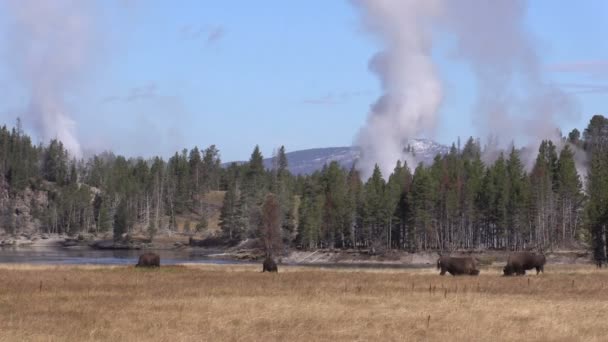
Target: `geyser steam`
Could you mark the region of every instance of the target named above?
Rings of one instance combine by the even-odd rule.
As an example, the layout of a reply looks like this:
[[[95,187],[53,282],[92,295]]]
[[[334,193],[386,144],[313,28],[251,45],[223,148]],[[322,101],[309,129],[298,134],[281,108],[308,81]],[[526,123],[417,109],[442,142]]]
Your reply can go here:
[[[534,153],[525,153],[523,157],[527,167],[531,169],[541,139],[551,139],[560,147],[561,143],[557,119],[568,119],[577,114],[573,99],[561,89],[547,82],[543,74],[534,37],[525,27],[525,19],[527,4],[525,0],[511,0],[489,1],[467,0],[451,1],[445,0],[445,28],[456,37],[456,56],[469,65],[477,82],[478,94],[477,103],[474,112],[478,131],[482,134],[490,134],[502,138],[501,144],[508,144],[515,140],[520,144],[527,145],[527,150]],[[491,150],[486,150],[485,161],[492,161],[498,155]]]
[[[46,141],[55,138],[61,140],[70,153],[77,157],[81,155],[81,148],[75,133],[75,122],[68,114],[68,107],[66,103],[66,97],[73,88],[87,60],[90,42],[90,20],[87,2],[76,0],[57,0],[49,1],[27,0],[7,0],[1,7],[7,9],[10,25],[9,58],[17,77],[29,94],[29,105],[23,114],[25,121],[33,123],[40,138]]]
[[[366,124],[359,132],[356,143],[363,149],[359,165],[363,178],[368,176],[376,162],[386,176],[398,160],[409,159],[403,153],[404,141],[431,133],[436,124],[437,114],[442,97],[442,85],[431,57],[433,38],[440,36],[454,38],[455,57],[470,66],[478,88],[476,105],[474,109],[478,134],[483,136],[494,135],[503,144],[510,144],[514,140],[520,144],[527,144],[534,155],[523,156],[530,168],[541,139],[551,139],[559,144],[557,119],[569,118],[576,112],[571,98],[558,88],[545,82],[533,37],[526,28],[524,22],[527,6],[525,0],[499,0],[495,1],[463,0],[407,1],[401,0],[359,0],[354,2],[361,10],[364,25],[368,31],[379,37],[385,49],[373,57],[370,63],[372,68],[379,76],[382,87],[382,95],[372,107]],[[486,161],[491,161],[492,156],[487,156]],[[409,167],[416,166],[408,160]]]
[[[442,97],[442,88],[431,58],[431,34],[432,20],[438,13],[438,1],[394,0],[359,0],[354,2],[362,9],[366,28],[380,39],[385,46],[384,50],[376,54],[370,62],[370,68],[379,76],[383,94],[373,105],[366,124],[360,131],[357,138],[357,143],[362,149],[362,158],[358,165],[364,178],[370,175],[376,162],[380,167],[384,175],[388,175],[397,161],[407,158],[412,166],[412,158],[408,158],[403,152],[406,139],[414,137],[433,129],[436,123],[436,116]]]

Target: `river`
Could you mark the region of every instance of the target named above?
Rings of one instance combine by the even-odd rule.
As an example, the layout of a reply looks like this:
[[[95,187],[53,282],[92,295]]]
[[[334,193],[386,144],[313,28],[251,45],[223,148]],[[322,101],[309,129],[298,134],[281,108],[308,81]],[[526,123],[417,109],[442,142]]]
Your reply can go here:
[[[85,248],[39,247],[5,247],[0,249],[0,264],[7,263],[50,265],[135,265],[140,254],[144,252],[143,250],[100,250]],[[213,249],[201,248],[199,249],[186,249],[156,250],[150,249],[144,250],[159,254],[161,261],[161,265],[192,264],[214,264],[219,265],[252,264],[256,265],[262,263],[218,258],[210,255],[223,253],[221,249]],[[281,264],[287,266],[317,267],[326,268],[349,268],[408,269],[429,268],[435,265],[425,264],[391,263],[383,262],[321,262],[317,263],[299,262],[287,262]]]
[[[84,249],[37,247],[31,247],[27,248],[0,248],[0,263],[46,264],[70,264],[117,265],[132,265],[136,264],[139,256],[144,251],[138,250],[102,250]],[[210,257],[211,254],[219,253],[222,251],[205,249],[193,251],[189,250],[146,250],[160,255],[161,263],[165,265],[190,263],[199,264],[247,264],[248,262],[243,261],[220,259]]]

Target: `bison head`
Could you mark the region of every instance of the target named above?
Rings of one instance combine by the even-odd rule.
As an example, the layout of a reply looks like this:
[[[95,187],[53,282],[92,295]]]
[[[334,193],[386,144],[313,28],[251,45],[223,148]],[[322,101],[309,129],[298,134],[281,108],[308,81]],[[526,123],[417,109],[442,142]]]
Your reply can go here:
[[[508,266],[508,265],[503,268],[503,273],[505,276],[509,276],[513,275],[514,271],[511,266],[510,268],[510,266]]]

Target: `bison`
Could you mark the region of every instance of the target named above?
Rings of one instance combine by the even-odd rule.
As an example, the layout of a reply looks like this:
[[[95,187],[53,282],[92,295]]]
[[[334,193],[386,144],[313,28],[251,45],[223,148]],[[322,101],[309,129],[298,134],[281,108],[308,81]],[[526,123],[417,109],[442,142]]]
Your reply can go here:
[[[261,272],[278,272],[277,264],[276,263],[271,256],[267,256],[264,261],[263,264],[263,271]]]
[[[544,266],[546,262],[546,257],[542,254],[538,254],[531,252],[516,252],[510,254],[507,261],[507,265],[504,267],[503,272],[505,276],[518,275],[525,275],[526,270],[536,269],[537,275],[541,272],[545,273],[544,272]]]
[[[471,257],[457,257],[443,256],[438,259],[437,264],[437,269],[441,269],[440,275],[444,276],[447,270],[452,276],[461,275],[471,275],[475,276],[479,275],[479,271],[477,268],[477,263],[475,259]]]
[[[160,267],[160,259],[159,255],[151,252],[146,252],[139,257],[139,260],[135,267]]]

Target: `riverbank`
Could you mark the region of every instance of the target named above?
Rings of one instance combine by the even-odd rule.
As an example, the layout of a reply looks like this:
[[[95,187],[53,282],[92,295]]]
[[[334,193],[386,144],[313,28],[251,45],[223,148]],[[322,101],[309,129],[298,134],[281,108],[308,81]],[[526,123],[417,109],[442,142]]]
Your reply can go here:
[[[146,249],[173,249],[188,246],[189,242],[189,235],[179,233],[161,235],[151,240],[144,236],[135,235],[135,236],[124,235],[122,239],[114,240],[111,234],[80,234],[76,236],[71,236],[64,234],[22,234],[15,236],[0,236],[0,248],[13,247],[17,248],[40,247],[73,248],[108,249],[122,250],[127,249],[133,250]]]
[[[185,234],[164,234],[156,237],[151,241],[142,236],[127,237],[118,243],[106,235],[83,235],[72,237],[56,235],[22,236],[7,238],[0,238],[0,262],[2,262],[2,250],[12,250],[23,251],[22,255],[27,256],[28,251],[45,251],[56,252],[53,256],[60,256],[61,251],[77,251],[89,263],[104,263],[104,260],[96,260],[86,255],[93,255],[96,259],[106,256],[133,259],[144,250],[156,251],[165,258],[177,262],[194,262],[203,259],[231,262],[259,262],[265,255],[256,241],[247,241],[237,246],[229,247],[211,244],[207,246]],[[342,265],[351,267],[359,265],[369,267],[433,267],[440,253],[432,251],[413,253],[395,250],[379,253],[371,253],[367,250],[351,249],[323,249],[308,251],[292,249],[283,255],[276,256],[277,263],[287,265]],[[548,264],[591,264],[591,253],[586,250],[560,250],[546,252]],[[505,264],[509,251],[454,251],[451,255],[465,255],[475,257],[481,265],[488,266]],[[123,260],[113,260],[107,263],[123,263]],[[71,258],[75,254],[66,252],[66,256]],[[109,254],[98,253],[97,251],[108,251]],[[70,263],[80,263],[76,260],[70,259]],[[42,262],[43,254],[36,261]]]
[[[479,277],[440,277],[435,269],[372,269],[339,270],[284,266],[275,274],[261,273],[257,265],[199,266],[173,266],[152,270],[138,269],[131,266],[62,266],[0,265],[0,341],[42,340],[75,341],[168,341],[214,341],[235,340],[258,341],[360,341],[364,340],[489,341],[540,340],[567,341],[601,341],[605,339],[605,325],[602,313],[608,302],[608,273],[585,265],[547,265],[545,275],[503,278],[498,267],[484,267]]]

